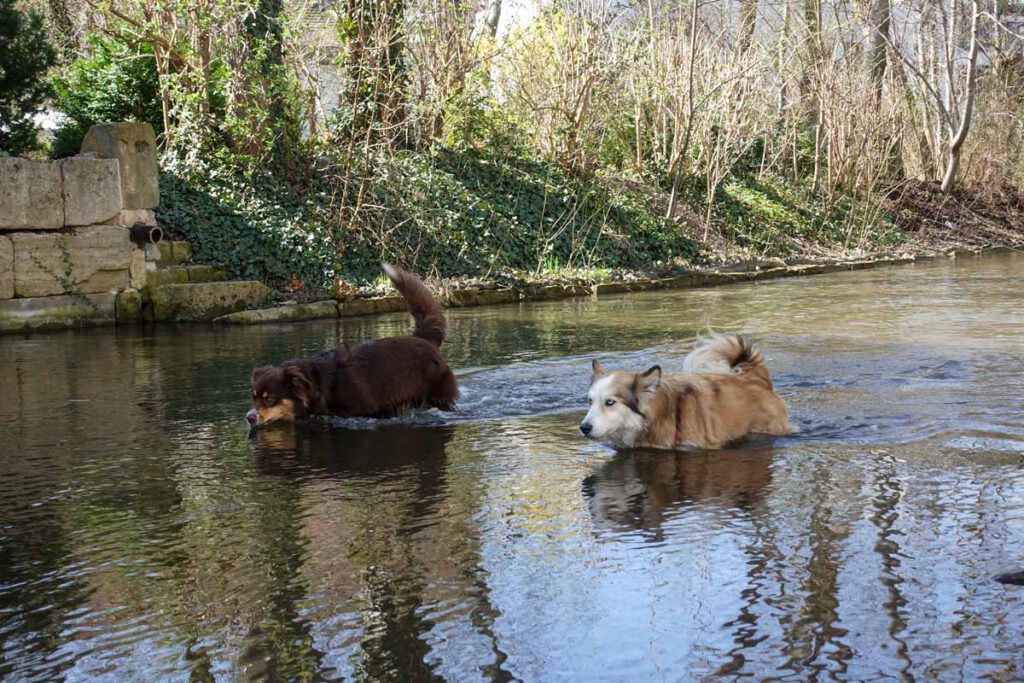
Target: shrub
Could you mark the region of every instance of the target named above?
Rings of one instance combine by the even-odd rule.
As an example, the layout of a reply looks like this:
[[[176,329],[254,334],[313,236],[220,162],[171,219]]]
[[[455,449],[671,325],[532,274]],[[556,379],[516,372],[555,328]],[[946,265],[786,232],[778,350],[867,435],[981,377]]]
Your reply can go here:
[[[32,13],[25,14],[15,9],[13,0],[0,0],[0,151],[15,155],[38,148],[37,136],[32,116],[40,110],[50,90],[43,79],[44,73],[56,62],[56,53],[48,41],[41,14]]]
[[[159,95],[158,77],[151,48],[134,49],[108,38],[94,37],[89,41],[93,55],[75,60],[68,67],[64,76],[53,79],[53,88],[56,95],[57,106],[70,121],[57,130],[49,152],[52,158],[61,158],[77,154],[88,128],[98,123],[129,121],[150,122],[159,136],[162,132],[163,119]]]

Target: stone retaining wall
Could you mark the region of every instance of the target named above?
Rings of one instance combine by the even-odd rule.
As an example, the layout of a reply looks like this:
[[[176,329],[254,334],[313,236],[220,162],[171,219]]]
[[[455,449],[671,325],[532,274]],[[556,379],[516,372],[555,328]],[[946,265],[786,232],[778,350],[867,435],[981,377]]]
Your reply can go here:
[[[81,324],[106,324],[117,320],[115,302],[120,294],[145,285],[145,254],[131,243],[127,228],[138,223],[154,224],[159,196],[155,136],[149,124],[105,124],[91,128],[81,155],[57,161],[38,161],[20,158],[0,158],[0,331]]]

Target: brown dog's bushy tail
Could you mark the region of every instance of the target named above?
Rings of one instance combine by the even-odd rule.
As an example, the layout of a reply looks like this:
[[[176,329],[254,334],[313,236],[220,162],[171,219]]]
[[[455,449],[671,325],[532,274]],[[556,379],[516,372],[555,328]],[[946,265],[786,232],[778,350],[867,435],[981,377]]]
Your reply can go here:
[[[446,338],[447,330],[446,320],[442,308],[419,278],[412,274],[383,262],[382,268],[404,299],[415,322],[413,335],[431,342],[440,347]]]
[[[762,355],[749,340],[739,335],[725,334],[717,334],[699,342],[698,348],[691,352],[684,361],[684,370],[688,372],[723,372],[747,374],[762,379],[771,389],[771,380]]]

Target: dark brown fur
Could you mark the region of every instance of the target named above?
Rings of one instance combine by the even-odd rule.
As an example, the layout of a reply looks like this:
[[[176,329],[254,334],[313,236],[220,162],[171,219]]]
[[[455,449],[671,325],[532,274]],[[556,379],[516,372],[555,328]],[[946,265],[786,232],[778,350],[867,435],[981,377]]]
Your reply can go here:
[[[253,406],[246,417],[253,425],[282,420],[300,420],[312,415],[333,415],[345,417],[388,417],[407,409],[429,406],[448,411],[453,410],[459,393],[454,375],[440,353],[440,347],[446,338],[446,323],[442,309],[419,279],[407,272],[385,264],[383,268],[406,301],[415,322],[413,335],[376,340],[356,346],[326,352],[311,359],[290,360],[279,366],[259,368],[253,372]]]

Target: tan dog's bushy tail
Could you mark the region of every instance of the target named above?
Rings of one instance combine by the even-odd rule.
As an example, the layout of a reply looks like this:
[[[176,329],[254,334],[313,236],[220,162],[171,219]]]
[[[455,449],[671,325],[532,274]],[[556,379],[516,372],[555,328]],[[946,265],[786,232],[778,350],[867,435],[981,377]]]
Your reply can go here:
[[[771,379],[761,353],[745,338],[739,335],[717,334],[705,339],[699,339],[697,348],[684,359],[683,368],[685,372],[724,373],[744,374],[762,379],[768,388],[772,387]]]
[[[383,262],[382,268],[406,302],[410,313],[416,322],[412,335],[431,342],[440,347],[446,339],[447,329],[446,320],[442,308],[419,278],[412,274]]]

